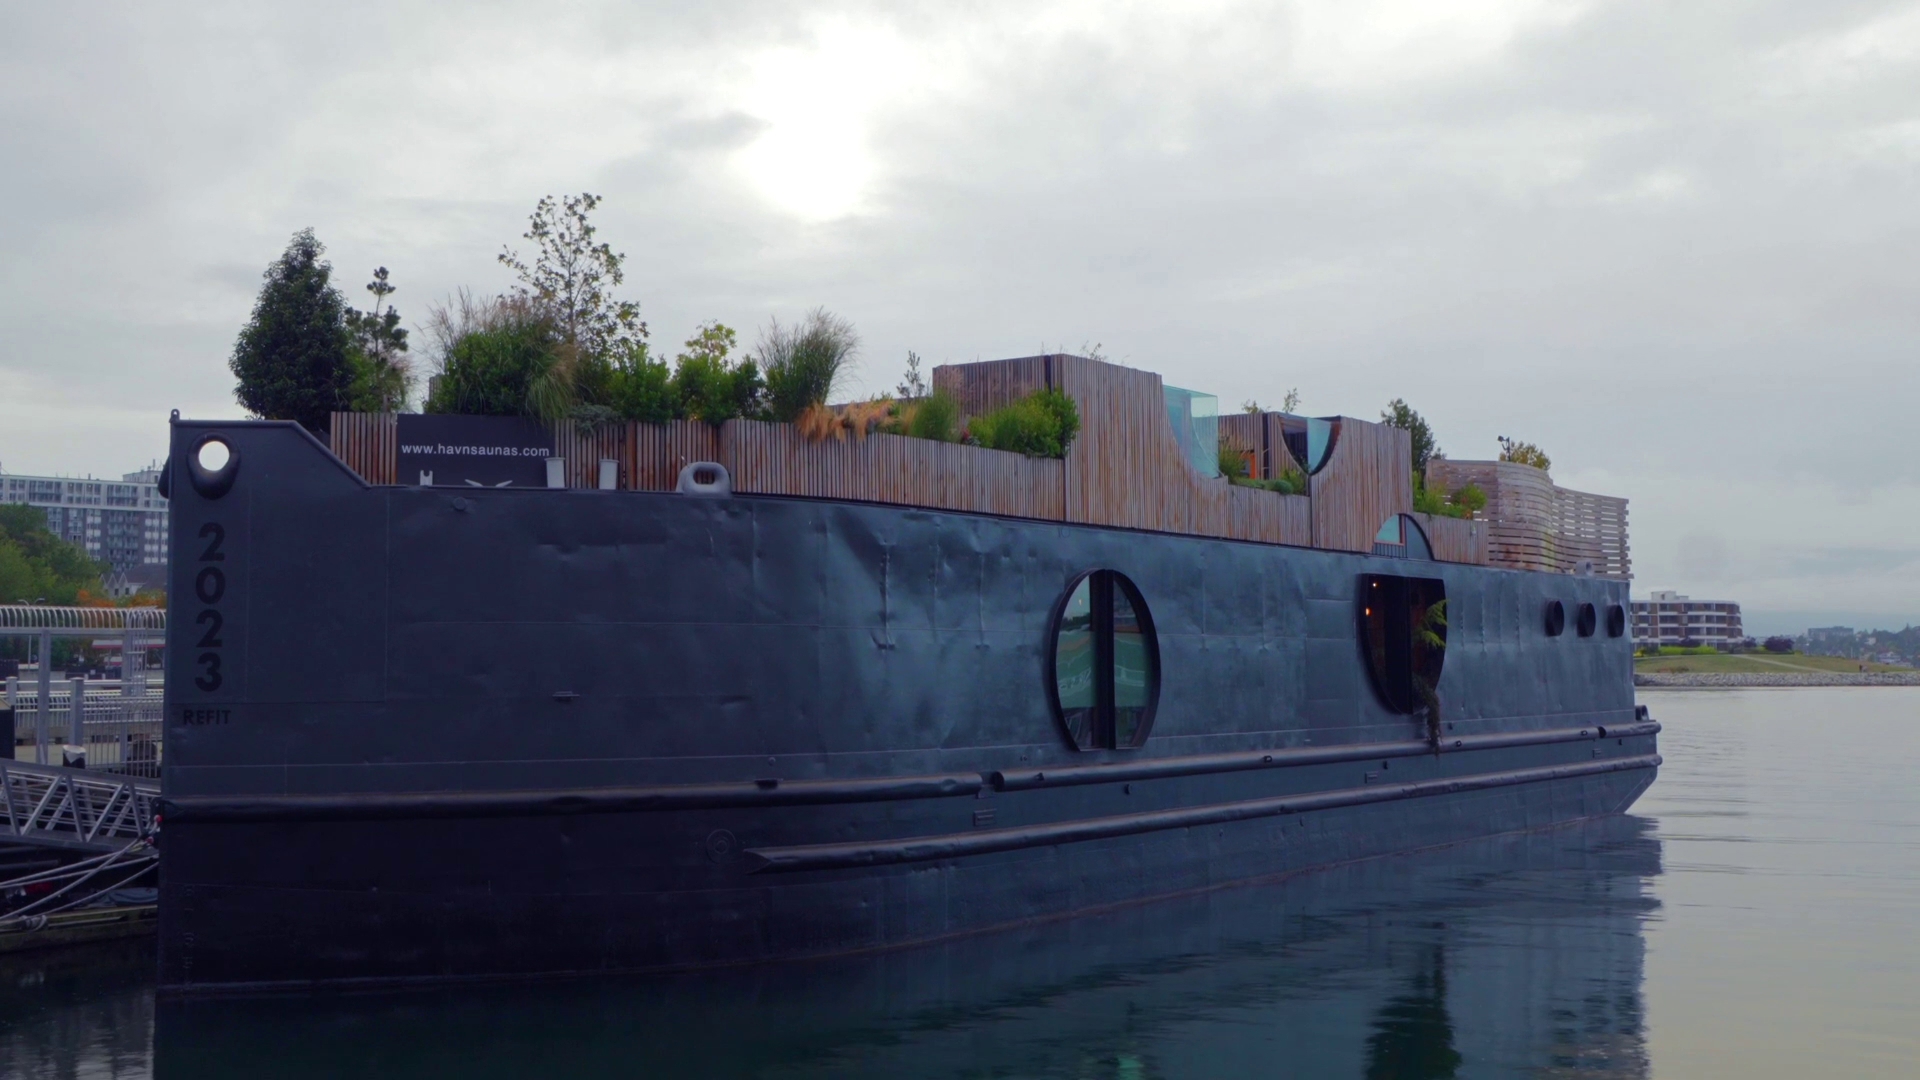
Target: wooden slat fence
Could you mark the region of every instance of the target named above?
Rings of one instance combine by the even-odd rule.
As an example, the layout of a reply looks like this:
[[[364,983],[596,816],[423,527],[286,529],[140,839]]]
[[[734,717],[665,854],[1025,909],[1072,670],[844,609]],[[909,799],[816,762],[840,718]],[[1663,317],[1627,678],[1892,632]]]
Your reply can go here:
[[[394,484],[397,467],[397,417],[391,413],[366,413],[332,412],[329,424],[329,446],[334,455],[370,484]]]
[[[1413,516],[1425,532],[1435,559],[1440,561],[1481,565],[1489,565],[1488,538],[1491,523],[1484,521],[1433,516],[1416,512]]]
[[[1411,454],[1410,434],[1399,428],[1342,417],[1333,450],[1322,470],[1310,478],[1310,493],[1313,500],[1313,547],[1369,553],[1380,529],[1392,516],[1412,511]]]
[[[626,490],[672,491],[684,466],[697,460],[723,463],[739,492],[847,499],[1370,553],[1379,527],[1393,515],[1411,512],[1410,441],[1406,431],[1344,417],[1329,462],[1310,482],[1310,495],[1284,495],[1200,475],[1173,437],[1160,376],[1082,357],[1051,355],[935,368],[934,384],[959,398],[965,418],[980,415],[1047,386],[1072,395],[1081,413],[1082,430],[1063,460],[1031,459],[1001,451],[888,435],[809,441],[790,425],[736,419],[718,428],[702,422],[616,423],[588,430],[564,422],[555,428],[555,451],[566,460],[569,486],[597,487],[601,459],[619,461],[618,485]],[[1540,471],[1507,463],[1437,461],[1428,474],[1435,485],[1449,491],[1471,480],[1489,492],[1486,520],[1418,517],[1437,559],[1563,571],[1590,560],[1596,574],[1628,575],[1625,501],[1555,488]],[[335,455],[372,483],[394,484],[397,424],[394,416],[337,413],[329,441]],[[1224,442],[1250,453],[1263,480],[1297,467],[1285,446],[1280,413],[1221,417]]]
[[[1589,567],[1596,575],[1630,580],[1631,566],[1627,527],[1627,500],[1565,489],[1553,484],[1545,472],[1532,466],[1500,461],[1456,461],[1437,457],[1428,465],[1428,482],[1434,489],[1451,492],[1471,482],[1486,492],[1489,501],[1481,514],[1488,526],[1489,559],[1492,564],[1530,570],[1570,573]]]
[[[729,468],[737,491],[846,499],[1055,520],[1062,518],[1064,480],[1062,462],[970,446],[887,434],[809,441],[791,425],[734,419],[722,428],[719,460]]]
[[[621,485],[629,490],[668,491],[676,488],[681,470],[688,464],[700,461],[721,462],[720,431],[712,425],[701,421],[677,420],[661,424],[632,424],[627,446],[629,457]]]

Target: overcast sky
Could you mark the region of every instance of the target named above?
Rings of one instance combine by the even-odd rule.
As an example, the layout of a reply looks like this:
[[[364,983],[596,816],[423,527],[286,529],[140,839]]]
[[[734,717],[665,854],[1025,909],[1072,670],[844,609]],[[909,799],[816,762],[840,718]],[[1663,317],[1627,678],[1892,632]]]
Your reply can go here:
[[[937,364],[1101,344],[1109,357],[1237,404],[1301,389],[1304,412],[1372,417],[1394,396],[1424,412],[1451,457],[1492,457],[1501,433],[1541,443],[1561,484],[1630,498],[1636,596],[1658,587],[1743,601],[1763,632],[1776,620],[1920,621],[1920,454],[1914,449],[1920,230],[1920,5],[1870,2],[1580,3],[1480,0],[1290,4],[737,4],[529,5],[4,4],[0,19],[0,469],[115,476],[163,454],[166,415],[238,416],[227,359],[265,269],[297,228],[315,227],[353,303],[376,264],[389,267],[410,324],[457,287],[496,293],[510,282],[493,258],[542,194],[599,193],[602,236],[630,256],[627,285],[667,355],[704,319],[752,329],[821,304],[855,321],[865,342],[856,391],[891,388],[910,348]]]

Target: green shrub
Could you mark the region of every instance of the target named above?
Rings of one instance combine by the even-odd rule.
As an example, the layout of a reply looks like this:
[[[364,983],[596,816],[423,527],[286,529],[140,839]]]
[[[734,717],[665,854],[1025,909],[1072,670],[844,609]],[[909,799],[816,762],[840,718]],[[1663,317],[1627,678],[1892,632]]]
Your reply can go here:
[[[442,308],[433,313],[433,328],[439,340],[439,376],[425,405],[425,412],[476,415],[533,415],[550,421],[565,417],[576,401],[572,379],[572,365],[562,361],[562,346],[554,323],[534,306],[514,300],[473,300],[463,295],[454,309]]]
[[[1020,453],[1035,457],[1062,458],[1080,428],[1077,408],[1072,399],[1061,391],[1039,390],[1005,407],[972,419],[967,431],[973,441],[984,447]]]
[[[937,389],[909,406],[905,417],[904,435],[943,442],[955,442],[959,437],[960,410],[958,401],[949,391]]]
[[[644,343],[636,343],[623,349],[613,362],[605,402],[622,418],[649,423],[663,423],[681,416],[678,397],[668,365],[651,357]]]
[[[1218,467],[1221,475],[1232,481],[1248,478],[1249,473],[1248,464],[1244,456],[1237,448],[1222,440],[1219,446],[1218,455]]]
[[[733,418],[758,418],[762,413],[762,400],[766,385],[755,362],[749,359],[733,366],[709,354],[684,354],[679,357],[673,380],[680,415],[718,425]]]
[[[797,326],[784,327],[774,320],[763,334],[756,353],[759,366],[764,370],[767,404],[772,419],[790,423],[810,406],[827,404],[845,366],[858,347],[858,337],[851,323],[817,307]]]

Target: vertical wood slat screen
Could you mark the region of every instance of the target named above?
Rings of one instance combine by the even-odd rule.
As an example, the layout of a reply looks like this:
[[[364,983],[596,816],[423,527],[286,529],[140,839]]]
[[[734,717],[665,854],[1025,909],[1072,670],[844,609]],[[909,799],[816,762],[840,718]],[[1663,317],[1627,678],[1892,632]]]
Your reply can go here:
[[[720,429],[699,421],[613,424],[588,433],[563,422],[554,437],[572,487],[596,487],[600,459],[620,461],[619,487],[626,490],[673,491],[683,466],[699,460],[726,464],[739,492],[849,499],[1370,553],[1374,535],[1388,516],[1411,511],[1410,443],[1407,432],[1345,417],[1328,464],[1312,481],[1312,496],[1290,496],[1199,475],[1173,436],[1160,376],[1085,358],[1058,355],[935,368],[934,384],[961,399],[963,415],[976,416],[1050,384],[1076,398],[1082,431],[1064,460],[1033,459],[983,448],[878,434],[859,439],[810,441],[788,425],[736,419]],[[1533,491],[1522,477],[1506,488],[1489,479],[1490,512],[1520,508],[1528,525],[1420,517],[1438,560],[1555,569],[1563,562],[1592,558],[1596,572],[1625,576],[1625,501],[1544,487]],[[392,415],[335,414],[330,441],[335,454],[371,483],[395,483],[396,420]],[[1286,450],[1279,414],[1223,416],[1225,440],[1254,450],[1265,479],[1297,466]],[[1440,461],[1436,484],[1458,486],[1445,469],[1461,464]]]
[[[1313,547],[1370,553],[1376,535],[1389,518],[1412,510],[1411,434],[1398,428],[1341,417],[1340,430],[1327,464],[1309,480],[1313,505]]]
[[[396,483],[397,456],[397,417],[391,413],[368,413],[332,412],[329,419],[329,448],[338,459],[370,484],[390,485]]]

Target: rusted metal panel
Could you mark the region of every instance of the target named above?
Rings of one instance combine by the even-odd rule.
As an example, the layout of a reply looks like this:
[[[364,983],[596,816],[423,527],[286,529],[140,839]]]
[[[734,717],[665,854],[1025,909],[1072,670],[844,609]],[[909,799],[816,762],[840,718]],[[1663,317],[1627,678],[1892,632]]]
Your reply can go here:
[[[1409,433],[1389,426],[1342,416],[1338,436],[1326,466],[1310,480],[1313,503],[1313,547],[1370,553],[1376,533],[1391,516],[1412,511],[1411,442]]]

